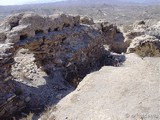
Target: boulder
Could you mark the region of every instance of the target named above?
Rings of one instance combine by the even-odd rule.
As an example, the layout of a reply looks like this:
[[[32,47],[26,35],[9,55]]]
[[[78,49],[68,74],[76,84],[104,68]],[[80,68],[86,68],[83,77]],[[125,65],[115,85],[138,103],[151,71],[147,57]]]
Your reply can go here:
[[[160,57],[160,39],[157,38],[153,36],[145,35],[141,35],[143,36],[137,37],[135,38],[130,45],[127,50],[127,53],[136,53],[142,57],[150,56],[151,57],[155,56],[156,57]]]

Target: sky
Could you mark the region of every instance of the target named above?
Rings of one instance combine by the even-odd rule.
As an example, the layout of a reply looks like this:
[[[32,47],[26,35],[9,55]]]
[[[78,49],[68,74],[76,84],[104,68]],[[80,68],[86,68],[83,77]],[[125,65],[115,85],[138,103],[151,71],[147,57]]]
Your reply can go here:
[[[67,1],[65,0],[0,0],[0,5],[21,5],[26,4],[41,3],[53,2],[62,1]],[[141,3],[148,2],[154,2],[152,1],[156,2],[160,2],[160,0],[118,0],[116,1],[130,2],[134,2],[132,1]],[[108,1],[113,1],[111,0],[105,0]]]
[[[53,2],[62,1],[66,1],[64,0],[0,0],[0,5],[20,5],[27,4],[38,3],[42,3]]]

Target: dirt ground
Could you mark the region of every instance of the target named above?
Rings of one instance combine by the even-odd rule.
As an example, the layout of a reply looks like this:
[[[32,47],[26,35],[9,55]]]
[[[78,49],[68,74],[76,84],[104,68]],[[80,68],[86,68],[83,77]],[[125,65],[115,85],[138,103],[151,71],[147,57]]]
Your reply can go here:
[[[128,54],[125,61],[122,66],[116,67],[110,66],[106,66],[102,67],[99,71],[87,75],[84,79],[79,85],[76,90],[64,98],[58,103],[56,107],[56,111],[52,111],[52,114],[48,118],[52,119],[53,115],[57,120],[160,120],[160,113],[159,109],[160,101],[160,88],[159,84],[160,76],[160,58],[152,58],[146,57],[143,59],[134,54]]]

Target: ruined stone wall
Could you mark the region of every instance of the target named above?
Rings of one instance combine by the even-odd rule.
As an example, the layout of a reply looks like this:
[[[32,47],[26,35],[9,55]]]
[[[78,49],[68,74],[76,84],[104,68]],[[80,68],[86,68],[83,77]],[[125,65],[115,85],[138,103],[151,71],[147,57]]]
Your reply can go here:
[[[14,57],[18,50],[24,48],[30,50],[34,54],[35,58],[35,63],[43,70],[49,75],[54,75],[55,71],[59,70],[65,80],[72,84],[76,86],[85,75],[91,71],[91,69],[95,68],[100,66],[101,62],[105,61],[105,57],[108,53],[106,51],[103,46],[106,36],[104,37],[102,28],[99,28],[92,24],[93,25],[84,24],[80,23],[80,16],[71,16],[62,14],[60,15],[54,15],[45,17],[43,16],[39,16],[33,13],[23,13],[21,14],[17,14],[13,16],[9,16],[0,26],[0,88],[0,116],[5,117],[19,111],[24,108],[29,99],[27,99],[27,94],[21,90],[16,86],[11,74],[11,67],[15,62]]]

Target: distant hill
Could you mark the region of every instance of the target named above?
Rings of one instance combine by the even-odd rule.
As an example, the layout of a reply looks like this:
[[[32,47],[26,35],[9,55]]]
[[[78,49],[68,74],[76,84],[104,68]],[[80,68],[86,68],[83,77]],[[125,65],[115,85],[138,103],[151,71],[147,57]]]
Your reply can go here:
[[[37,13],[41,15],[49,15],[58,12],[63,12],[71,14],[75,14],[86,15],[90,16],[94,18],[105,19],[116,18],[117,20],[121,20],[117,18],[119,17],[123,19],[122,20],[126,19],[129,20],[133,19],[137,13],[137,12],[141,11],[138,16],[138,18],[144,18],[148,19],[157,17],[158,19],[159,15],[159,6],[156,6],[159,5],[160,5],[160,0],[67,0],[63,1],[46,3],[31,4],[21,5],[4,6],[0,6],[0,20],[1,20],[8,15],[21,12],[31,11]],[[136,7],[138,6],[143,6],[140,8]],[[47,0],[44,2],[50,1],[52,0]],[[146,6],[149,5],[148,7]],[[98,13],[101,12],[100,14]],[[152,8],[151,6],[152,4]]]
[[[60,0],[62,1],[58,0],[57,1],[56,3],[55,1],[53,2],[50,0],[46,0],[45,3],[42,3],[42,1],[39,1],[39,2],[35,0],[36,1],[31,4],[21,5],[13,5],[8,7],[14,7],[14,6],[18,7],[18,8],[23,6],[24,8],[29,7],[33,7],[34,4],[34,7],[41,6],[67,6],[84,5],[82,6],[94,5],[96,4],[97,5],[106,3],[104,4],[116,4],[120,5],[127,4],[160,4],[160,0]]]
[[[66,3],[69,2],[70,4],[74,3],[72,4],[76,4],[76,3],[80,5],[84,5],[99,4],[104,4],[102,3],[111,4],[122,4],[120,5],[125,4],[160,4],[160,0],[69,0],[65,1]]]

